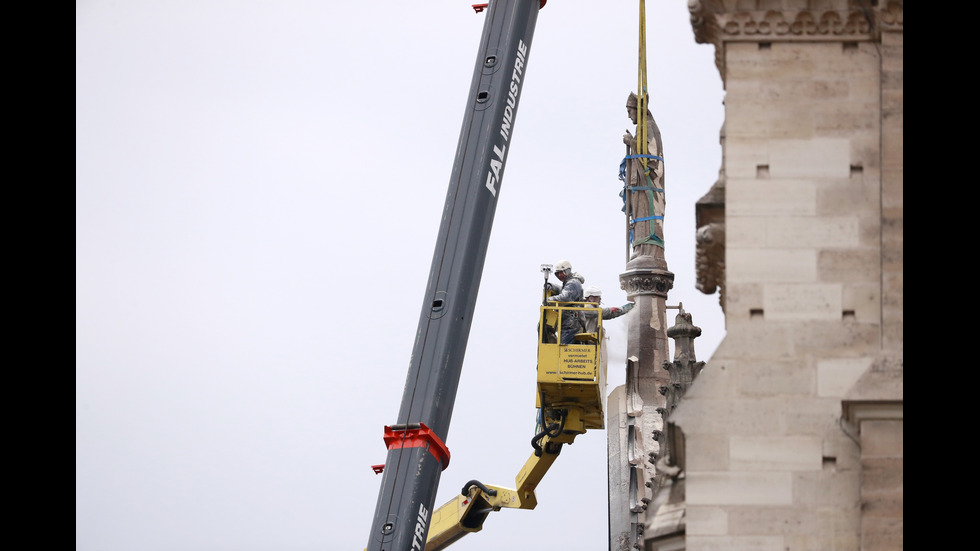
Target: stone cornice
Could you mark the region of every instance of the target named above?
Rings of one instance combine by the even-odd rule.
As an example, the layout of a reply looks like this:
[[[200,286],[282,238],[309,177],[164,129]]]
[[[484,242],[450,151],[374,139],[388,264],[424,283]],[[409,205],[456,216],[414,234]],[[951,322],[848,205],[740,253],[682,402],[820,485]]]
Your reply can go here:
[[[714,45],[716,64],[724,79],[724,44],[728,42],[843,41],[879,41],[881,32],[903,32],[903,0],[881,0],[876,7],[869,0],[832,0],[828,2],[808,2],[808,8],[798,9],[799,2],[781,2],[791,4],[794,8],[780,9],[778,0],[759,0],[735,3],[724,0],[687,0],[696,43]]]

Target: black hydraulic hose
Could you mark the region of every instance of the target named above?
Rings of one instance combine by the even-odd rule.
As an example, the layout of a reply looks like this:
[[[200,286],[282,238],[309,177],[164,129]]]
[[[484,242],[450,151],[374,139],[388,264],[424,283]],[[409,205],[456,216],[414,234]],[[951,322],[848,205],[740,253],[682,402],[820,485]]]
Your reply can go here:
[[[558,425],[553,424],[548,426],[547,431],[556,428],[557,430],[553,433],[549,432],[548,434],[551,438],[555,438],[560,435],[563,430],[567,416],[567,410],[559,410],[560,420],[560,424]]]
[[[560,423],[553,423],[545,428],[541,433],[537,434],[532,438],[531,443],[536,456],[540,457],[544,451],[539,443],[545,436],[549,436],[551,438],[555,438],[562,433],[567,414],[567,410],[560,410]],[[549,453],[557,453],[550,451],[549,449]]]
[[[468,495],[469,491],[472,486],[476,486],[485,494],[491,496],[497,496],[497,491],[489,488],[482,483],[476,480],[471,480],[462,487],[461,495]]]
[[[532,446],[535,451],[535,455],[540,457],[543,452],[542,448],[538,442],[547,434],[547,430],[537,434],[532,438],[531,443]]]

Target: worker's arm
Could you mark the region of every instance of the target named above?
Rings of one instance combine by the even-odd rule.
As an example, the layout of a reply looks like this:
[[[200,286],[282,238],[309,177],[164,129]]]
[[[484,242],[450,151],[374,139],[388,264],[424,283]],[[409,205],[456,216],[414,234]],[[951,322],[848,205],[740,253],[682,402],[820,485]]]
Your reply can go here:
[[[554,295],[548,299],[549,301],[568,302],[574,297],[582,297],[582,286],[577,280],[569,279],[564,284],[561,292],[556,295]]]
[[[634,303],[628,303],[620,307],[610,307],[602,309],[602,317],[604,320],[609,319],[613,319],[621,316],[627,313],[634,307]]]

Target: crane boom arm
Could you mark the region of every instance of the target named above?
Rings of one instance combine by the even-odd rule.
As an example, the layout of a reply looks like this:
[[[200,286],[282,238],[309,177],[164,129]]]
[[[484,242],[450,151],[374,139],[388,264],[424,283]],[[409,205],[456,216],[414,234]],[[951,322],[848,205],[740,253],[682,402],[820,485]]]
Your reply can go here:
[[[406,551],[423,548],[431,521],[431,513],[442,470],[448,465],[449,453],[445,445],[495,211],[525,75],[540,0],[494,0],[489,3],[450,181],[398,417],[385,439],[388,448],[378,500],[366,550],[371,551]]]

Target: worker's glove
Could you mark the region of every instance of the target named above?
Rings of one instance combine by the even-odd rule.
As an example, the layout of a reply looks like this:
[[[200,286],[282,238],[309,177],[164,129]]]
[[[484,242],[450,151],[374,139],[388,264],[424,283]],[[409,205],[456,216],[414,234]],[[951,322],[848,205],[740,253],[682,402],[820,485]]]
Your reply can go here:
[[[549,291],[556,293],[558,292],[558,290],[557,286],[556,286],[550,282],[546,282],[546,289]]]
[[[628,313],[631,309],[632,310],[635,305],[636,304],[631,302],[631,303],[624,304],[622,308],[624,312],[624,313]]]

